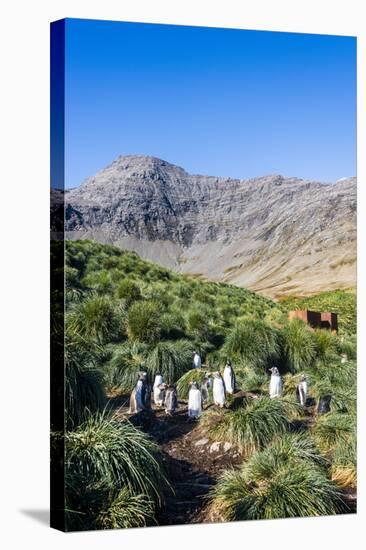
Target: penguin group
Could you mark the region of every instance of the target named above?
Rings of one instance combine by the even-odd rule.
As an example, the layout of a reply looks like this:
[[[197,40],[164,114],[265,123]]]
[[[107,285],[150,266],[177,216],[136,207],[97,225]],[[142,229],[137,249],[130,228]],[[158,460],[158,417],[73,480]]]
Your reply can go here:
[[[200,383],[192,380],[189,387],[188,398],[188,420],[198,419],[201,415],[204,407],[209,401],[211,389],[214,405],[222,409],[225,406],[226,396],[234,394],[236,387],[236,380],[233,368],[230,361],[227,361],[222,375],[219,371],[212,372],[207,372]],[[139,372],[135,386],[132,391],[130,398],[129,414],[135,414],[144,410],[151,408],[151,394],[153,397],[153,401],[156,407],[160,408],[164,407],[166,415],[170,416],[173,415],[178,407],[178,400],[177,389],[175,385],[165,383],[163,376],[160,372],[156,373],[152,386],[147,372]],[[202,369],[202,358],[196,350],[193,355],[192,366],[195,369]]]
[[[227,396],[235,394],[236,388],[236,378],[231,362],[227,360],[222,374],[218,371],[206,372],[201,382],[191,381],[188,394],[188,420],[197,420],[201,416],[203,408],[209,402],[210,390],[212,390],[212,399],[214,406],[221,408],[225,407]],[[177,389],[175,385],[165,383],[161,372],[156,373],[152,387],[147,372],[140,372],[130,398],[129,414],[133,414],[151,408],[151,394],[155,405],[158,409],[164,407],[167,416],[172,416],[178,408],[178,400]],[[270,399],[283,397],[283,385],[281,376],[278,367],[274,366],[268,370],[271,374],[269,384],[269,395]],[[306,376],[302,374],[296,388],[297,399],[302,407],[306,406],[308,391],[308,382]],[[203,365],[199,352],[195,351],[193,357],[193,368],[201,369]]]
[[[172,415],[175,411],[178,405],[176,386],[164,383],[163,377],[160,373],[156,373],[152,388],[151,386],[147,372],[140,372],[135,386],[131,393],[130,400],[129,414],[135,414],[144,410],[151,408],[151,392],[153,395],[154,404],[158,407],[165,407],[165,411],[167,415]]]
[[[271,373],[269,385],[269,396],[271,399],[275,398],[282,397],[283,393],[283,385],[281,376],[277,367],[273,367],[269,369]],[[297,398],[301,406],[305,407],[308,395],[308,382],[305,374],[301,374],[299,382],[296,387],[296,392]]]

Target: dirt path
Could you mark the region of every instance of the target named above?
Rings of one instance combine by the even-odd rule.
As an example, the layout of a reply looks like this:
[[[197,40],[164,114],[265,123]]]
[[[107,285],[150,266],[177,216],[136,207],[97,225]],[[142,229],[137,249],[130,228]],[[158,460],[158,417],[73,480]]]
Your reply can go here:
[[[128,418],[142,428],[154,439],[161,449],[173,491],[166,499],[166,503],[158,517],[158,524],[163,525],[172,525],[192,523],[201,523],[209,520],[205,510],[207,506],[207,496],[222,471],[240,463],[240,455],[233,447],[222,443],[209,441],[202,432],[199,424],[188,420],[186,402],[180,402],[177,412],[171,417],[166,415],[163,409],[153,407],[151,412],[142,416],[138,419],[136,414],[132,417],[128,415],[128,407],[126,398],[121,398],[114,403],[116,417],[123,419]]]
[[[197,428],[195,424],[187,421],[187,408],[182,406],[174,417],[165,417],[163,413],[156,413],[156,422],[153,430],[149,432],[155,440],[159,443],[164,456],[170,480],[174,493],[168,496],[166,503],[159,516],[158,520],[160,525],[184,524],[197,522],[199,514],[205,503],[205,498],[215,481],[207,467],[198,461],[199,451],[195,445]]]

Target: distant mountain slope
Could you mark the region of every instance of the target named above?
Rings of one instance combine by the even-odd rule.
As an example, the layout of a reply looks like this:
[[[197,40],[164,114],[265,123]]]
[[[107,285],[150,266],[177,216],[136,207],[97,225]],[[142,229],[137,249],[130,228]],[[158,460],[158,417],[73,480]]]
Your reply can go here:
[[[66,193],[66,228],[68,238],[87,238],[116,245],[135,251],[142,256],[178,271],[194,274],[208,279],[227,282],[252,289],[272,297],[290,294],[306,295],[324,290],[354,287],[356,282],[356,178],[349,178],[327,184],[276,175],[244,180],[191,175],[181,168],[154,157],[127,156],[117,158],[112,164],[84,182],[81,186]]]

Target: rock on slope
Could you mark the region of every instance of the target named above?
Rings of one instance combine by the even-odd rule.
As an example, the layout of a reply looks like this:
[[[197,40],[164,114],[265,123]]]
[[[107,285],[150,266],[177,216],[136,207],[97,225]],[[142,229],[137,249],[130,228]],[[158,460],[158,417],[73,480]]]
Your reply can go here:
[[[245,180],[191,175],[181,168],[154,157],[136,156],[122,156],[80,186],[66,193],[65,209],[67,238],[86,238],[114,244],[124,248],[134,250],[144,258],[152,260],[178,271],[246,287],[272,297],[288,294],[308,294],[331,289],[353,287],[356,283],[356,178],[350,178],[327,184],[274,175]]]

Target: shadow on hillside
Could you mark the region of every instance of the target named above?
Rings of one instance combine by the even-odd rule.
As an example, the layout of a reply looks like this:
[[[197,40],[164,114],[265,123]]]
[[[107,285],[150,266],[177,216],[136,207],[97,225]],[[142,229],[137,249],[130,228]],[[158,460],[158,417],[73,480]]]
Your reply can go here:
[[[194,471],[191,464],[187,461],[173,457],[164,452],[164,461],[167,467],[168,477],[174,491],[167,494],[165,503],[160,512],[157,519],[159,525],[174,525],[194,523],[204,505],[206,504],[206,498],[215,481],[212,477],[203,472]]]
[[[149,427],[149,434],[156,440],[158,444],[164,444],[177,439],[183,437],[194,429],[197,424],[193,421],[188,421],[187,408],[179,410],[172,416],[168,416],[159,411],[157,415],[156,414],[154,420]]]

